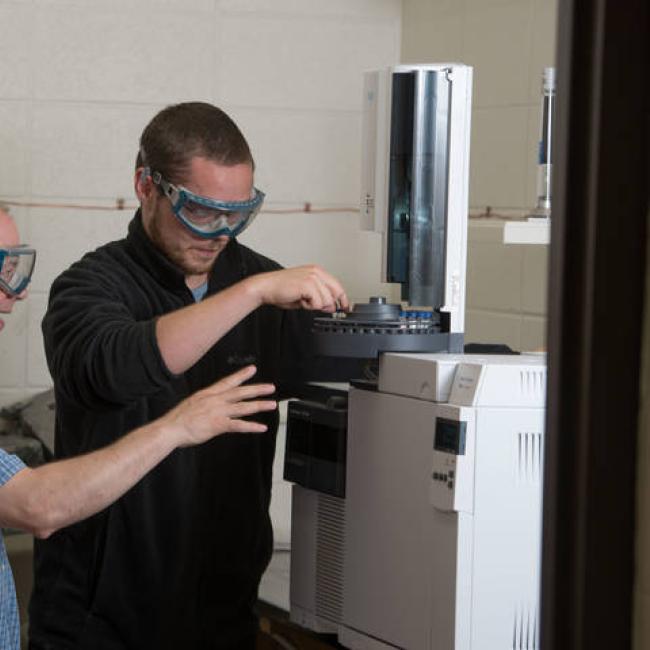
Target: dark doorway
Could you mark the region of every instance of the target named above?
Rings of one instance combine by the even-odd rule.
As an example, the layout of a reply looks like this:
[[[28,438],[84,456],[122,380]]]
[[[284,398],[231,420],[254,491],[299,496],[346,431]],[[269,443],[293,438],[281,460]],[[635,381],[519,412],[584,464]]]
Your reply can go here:
[[[543,552],[541,645],[546,650],[607,648],[619,650],[632,647],[637,422],[645,275],[646,224],[648,205],[650,135],[648,93],[650,82],[650,3],[646,0],[560,0],[558,14],[556,165],[553,184],[554,197],[549,280],[549,370]]]

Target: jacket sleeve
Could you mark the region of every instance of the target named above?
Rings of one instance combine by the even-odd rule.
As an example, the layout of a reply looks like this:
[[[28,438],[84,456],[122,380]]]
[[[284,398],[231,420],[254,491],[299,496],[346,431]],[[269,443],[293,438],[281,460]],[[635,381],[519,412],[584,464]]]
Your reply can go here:
[[[58,390],[69,399],[86,408],[109,408],[116,405],[124,406],[139,398],[156,393],[173,378],[162,358],[158,347],[155,330],[155,318],[137,320],[131,311],[114,278],[108,278],[101,268],[85,268],[74,266],[56,280],[52,286],[48,308],[42,324],[45,349],[49,369]]]

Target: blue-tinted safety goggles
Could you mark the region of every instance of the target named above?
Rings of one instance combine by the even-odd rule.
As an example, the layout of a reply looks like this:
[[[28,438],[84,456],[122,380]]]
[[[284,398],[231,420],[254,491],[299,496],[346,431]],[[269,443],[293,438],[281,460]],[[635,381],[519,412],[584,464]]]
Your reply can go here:
[[[145,175],[151,175],[154,184],[158,185],[171,203],[173,212],[180,222],[194,234],[206,238],[214,238],[222,236],[235,237],[248,227],[260,210],[265,196],[263,192],[253,187],[253,197],[246,201],[221,201],[198,195],[181,186],[177,186],[165,180],[159,172],[155,172],[145,169]]]
[[[24,245],[10,248],[0,248],[0,290],[11,296],[16,296],[20,294],[25,290],[29,283],[34,269],[36,254],[35,250]]]

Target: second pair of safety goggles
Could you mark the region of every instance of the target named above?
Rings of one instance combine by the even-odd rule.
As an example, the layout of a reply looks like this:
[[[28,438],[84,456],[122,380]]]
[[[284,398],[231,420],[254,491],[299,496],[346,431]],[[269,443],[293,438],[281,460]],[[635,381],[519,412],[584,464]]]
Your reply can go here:
[[[206,238],[214,238],[222,236],[235,237],[251,224],[261,208],[265,194],[259,190],[253,187],[253,196],[247,201],[222,201],[198,195],[181,186],[177,186],[165,180],[159,172],[146,170],[145,173],[150,174],[154,183],[160,187],[162,191],[170,200],[174,214],[193,234]]]
[[[0,290],[11,296],[16,296],[22,293],[27,287],[31,279],[34,268],[36,256],[36,251],[24,245],[10,248],[0,248]]]

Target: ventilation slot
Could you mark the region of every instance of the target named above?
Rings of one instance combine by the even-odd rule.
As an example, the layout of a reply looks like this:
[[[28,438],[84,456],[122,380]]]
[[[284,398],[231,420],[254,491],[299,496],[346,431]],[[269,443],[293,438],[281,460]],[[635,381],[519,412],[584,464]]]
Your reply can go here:
[[[542,460],[543,449],[542,444],[543,438],[542,433],[538,432],[518,432],[516,435],[516,466],[517,478],[519,482],[530,483],[538,483],[541,479],[543,459]]]
[[[343,568],[345,500],[319,494],[317,512],[316,588],[316,615],[334,623],[340,623],[342,613],[343,591]]]
[[[546,377],[546,370],[522,370],[520,373],[520,389],[522,396],[534,399],[544,396]]]
[[[539,650],[539,641],[538,616],[537,607],[520,606],[515,609],[513,624],[512,650]]]

